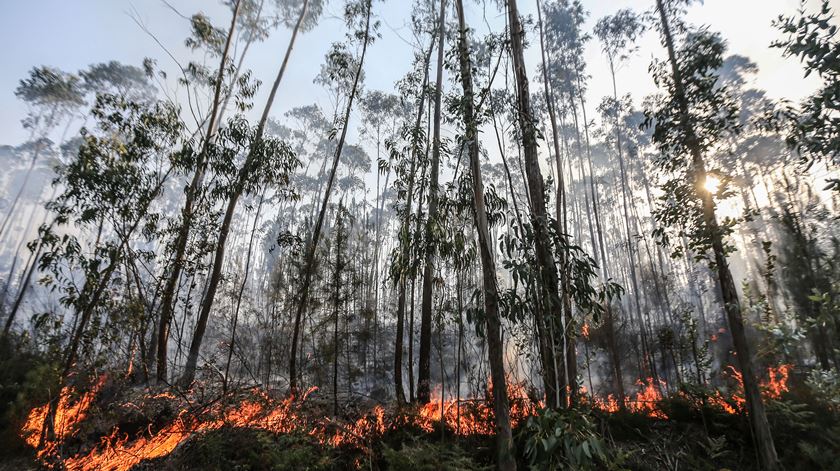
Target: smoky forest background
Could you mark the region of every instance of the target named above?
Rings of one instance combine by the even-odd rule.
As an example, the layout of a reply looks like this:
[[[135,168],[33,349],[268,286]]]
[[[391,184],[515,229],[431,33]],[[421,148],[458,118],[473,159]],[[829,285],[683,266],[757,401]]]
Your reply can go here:
[[[16,50],[1,74],[0,178],[0,469],[133,470],[437,469],[720,470],[840,469],[840,4],[827,0],[708,2],[692,0],[175,0],[53,2],[40,0],[2,6],[6,48]],[[37,38],[17,34],[52,15],[64,27]],[[96,46],[75,45],[84,31],[105,31]]]

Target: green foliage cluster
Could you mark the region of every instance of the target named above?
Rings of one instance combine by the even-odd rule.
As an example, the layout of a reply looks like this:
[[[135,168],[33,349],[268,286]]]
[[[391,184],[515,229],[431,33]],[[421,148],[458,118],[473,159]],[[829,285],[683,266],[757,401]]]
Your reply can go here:
[[[589,470],[600,469],[607,461],[607,453],[603,439],[597,434],[593,417],[577,410],[557,410],[545,408],[539,411],[536,416],[529,418],[522,433],[525,437],[524,453],[527,458],[531,469],[540,470],[568,469],[573,470]]]

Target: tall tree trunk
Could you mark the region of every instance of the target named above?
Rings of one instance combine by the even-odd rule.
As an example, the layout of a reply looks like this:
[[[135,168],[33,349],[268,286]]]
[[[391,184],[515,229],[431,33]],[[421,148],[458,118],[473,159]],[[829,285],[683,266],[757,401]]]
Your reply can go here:
[[[340,298],[342,261],[342,241],[343,235],[341,208],[339,204],[338,214],[336,224],[336,263],[333,276],[333,314],[334,318],[333,333],[333,347],[334,351],[333,362],[333,375],[332,379],[333,393],[333,416],[338,416],[338,410],[339,406],[338,397],[338,372],[339,350],[339,337],[338,333],[339,327],[339,315],[341,302]]]
[[[460,29],[459,34],[459,50],[460,74],[464,95],[464,121],[465,131],[464,140],[468,149],[473,187],[473,214],[478,237],[479,250],[482,267],[482,275],[488,357],[491,375],[496,424],[497,466],[499,470],[512,471],[516,469],[510,420],[510,414],[504,364],[504,347],[502,338],[496,275],[496,268],[492,253],[492,245],[484,196],[479,153],[478,132],[474,108],[472,74],[462,0],[455,0]]]
[[[542,72],[544,95],[550,119],[557,177],[557,186],[555,202],[555,219],[556,231],[560,234],[564,234],[566,230],[564,222],[566,218],[566,191],[560,151],[558,126],[552,91],[549,84],[548,73],[549,66],[546,54],[541,2],[537,0],[537,10],[540,38],[540,49],[543,67]],[[538,337],[543,365],[543,380],[546,396],[546,405],[551,408],[557,408],[560,404],[560,397],[563,393],[558,376],[554,343],[548,334],[549,326],[545,325],[546,321],[545,316],[541,314],[537,316]],[[564,269],[561,273],[561,282],[565,288],[567,275]],[[567,264],[561,263],[564,268]],[[563,256],[567,256],[564,251]]]
[[[698,139],[690,122],[689,107],[680,70],[677,61],[672,37],[663,0],[656,0],[662,28],[672,72],[675,96],[680,110],[682,131],[685,133],[688,147],[691,153],[695,190],[701,198],[704,223],[711,239],[715,262],[726,314],[742,376],[747,407],[761,466],[764,470],[774,470],[779,468],[779,462],[754,370],[753,361],[744,328],[741,307],[735,283],[729,268],[722,235],[716,219],[715,204],[712,194],[704,188],[706,170]]]
[[[440,133],[444,54],[445,30],[445,8],[446,0],[441,0],[438,24],[438,49],[434,109],[432,155],[428,196],[428,212],[425,230],[425,260],[422,290],[417,393],[417,399],[422,405],[430,402],[430,367],[433,294],[433,284],[435,272],[435,261],[437,232],[436,228],[438,211],[438,183],[441,148]]]
[[[511,38],[511,49],[517,89],[518,119],[522,139],[525,168],[531,206],[531,223],[533,227],[535,251],[539,275],[538,298],[546,301],[541,303],[546,308],[546,319],[560,319],[562,315],[562,303],[558,297],[558,277],[550,247],[547,243],[549,239],[548,217],[544,197],[544,183],[539,166],[539,160],[535,129],[534,118],[531,111],[529,85],[524,59],[524,33],[519,16],[516,0],[506,0],[508,19]],[[546,320],[537,318],[537,323],[547,325]],[[537,315],[541,315],[541,310],[537,310]]]
[[[372,0],[366,0],[366,23],[361,55],[347,103],[343,119],[343,128],[336,147],[331,170],[326,189],[312,238],[307,249],[299,302],[296,311],[290,350],[289,381],[290,392],[297,393],[297,353],[298,342],[301,332],[302,317],[307,305],[315,255],[337,170],[338,165],[346,138],[350,115],[357,92],[370,37],[370,21],[372,5]]]
[[[214,92],[213,102],[206,134],[195,172],[189,186],[186,190],[185,200],[181,215],[182,219],[174,245],[174,255],[170,272],[167,277],[162,296],[160,318],[158,323],[157,340],[157,365],[156,378],[158,382],[166,383],[168,379],[167,371],[168,341],[175,304],[178,285],[183,268],[187,245],[192,227],[194,211],[194,206],[200,194],[207,165],[207,154],[218,127],[218,118],[220,114],[220,101],[225,69],[242,1],[237,0],[221,57]]]
[[[251,149],[238,173],[225,213],[220,229],[215,249],[213,263],[207,289],[190,347],[184,372],[181,381],[182,385],[187,385],[193,382],[200,349],[207,324],[221,277],[221,272],[225,256],[227,239],[237,204],[244,190],[248,178],[250,178],[255,156],[254,149],[262,139],[270,110],[272,106],[285,72],[299,31],[305,17],[308,6],[308,0],[304,0],[300,14],[294,28],[281,65],[268,98],[254,136]]]
[[[419,147],[418,143],[414,142],[412,146],[412,152],[408,183],[406,191],[406,204],[405,213],[400,231],[401,257],[400,255],[401,273],[398,282],[398,295],[396,333],[394,365],[395,392],[397,403],[405,403],[405,396],[403,384],[402,361],[404,339],[404,327],[406,300],[406,287],[410,264],[409,260],[410,252],[410,218],[415,180],[414,176],[416,169]],[[415,122],[413,136],[420,128],[421,122],[425,105],[426,90],[428,82],[428,67],[435,40],[431,40],[424,62],[424,79],[419,93],[417,115]]]

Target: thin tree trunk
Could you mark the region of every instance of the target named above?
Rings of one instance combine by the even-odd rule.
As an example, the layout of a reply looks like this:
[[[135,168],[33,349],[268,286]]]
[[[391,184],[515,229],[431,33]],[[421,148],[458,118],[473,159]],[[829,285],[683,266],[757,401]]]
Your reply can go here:
[[[333,314],[334,318],[333,333],[333,347],[334,351],[333,364],[333,376],[332,380],[333,390],[333,416],[338,416],[338,371],[339,349],[339,337],[338,333],[339,323],[340,297],[341,280],[342,260],[341,256],[343,248],[341,244],[343,235],[341,233],[342,229],[341,214],[341,207],[339,207],[338,219],[336,223],[336,264],[333,279],[334,288],[333,297]]]
[[[253,247],[260,215],[264,200],[265,194],[263,193],[260,198],[256,211],[247,250],[246,260],[244,268],[243,278],[238,291],[234,311],[229,349],[225,367],[223,383],[223,394],[227,392],[229,377],[230,366],[235,347],[237,328],[242,299],[247,282],[251,264]]]
[[[531,208],[531,222],[534,232],[534,241],[538,275],[538,301],[543,298],[547,319],[562,318],[562,302],[558,297],[558,277],[552,253],[547,243],[549,239],[548,217],[544,199],[544,183],[539,166],[539,159],[534,124],[534,118],[531,111],[529,85],[524,60],[524,33],[519,16],[516,0],[506,0],[511,39],[511,49],[517,89],[518,119],[523,144],[526,179],[527,177]],[[545,321],[537,319],[538,324]]]
[[[39,240],[38,245],[32,259],[25,276],[22,280],[18,292],[17,296],[4,326],[2,337],[6,338],[10,331],[19,309],[31,283],[32,277],[37,270],[43,247],[43,241]]]
[[[148,208],[153,202],[155,198],[149,198],[145,206],[138,211],[140,215],[124,233],[120,238],[120,242],[109,263],[99,275],[94,287],[90,282],[86,282],[82,288],[75,307],[75,319],[68,345],[65,351],[64,364],[59,378],[57,392],[61,390],[76,361],[82,337],[88,323],[103,294],[107,288],[113,274],[121,263],[129,242],[132,238]],[[38,448],[40,449],[55,437],[55,422],[60,394],[50,400],[47,414],[42,427]],[[152,193],[158,194],[166,181],[169,173],[162,177]]]
[[[555,109],[548,78],[548,70],[549,66],[545,49],[544,31],[542,17],[542,7],[541,2],[537,0],[537,10],[540,38],[540,49],[542,60],[542,72],[544,95],[550,119],[557,177],[557,185],[555,203],[555,223],[558,234],[565,234],[565,228],[562,223],[565,219],[565,191],[565,184],[560,154],[559,134]],[[551,408],[557,408],[560,404],[560,397],[563,393],[558,377],[556,358],[554,354],[554,343],[546,333],[547,328],[545,316],[541,314],[536,316],[539,342],[543,366],[543,379],[546,396],[546,405]],[[561,274],[561,282],[565,289],[566,283],[565,260],[566,254],[564,250]]]
[[[441,141],[440,134],[444,55],[445,29],[445,8],[446,0],[441,0],[438,28],[438,49],[434,109],[432,155],[428,199],[428,212],[425,230],[425,237],[426,248],[422,290],[421,311],[417,397],[421,405],[430,402],[430,366],[433,294],[433,284],[435,272],[436,230],[438,211],[438,188],[439,166],[441,150]]]
[[[394,370],[396,401],[400,403],[405,403],[405,396],[403,384],[402,363],[406,293],[406,285],[409,271],[410,241],[410,224],[411,206],[415,181],[414,177],[418,156],[418,143],[414,142],[412,146],[412,154],[406,196],[406,202],[405,215],[403,219],[400,233],[401,255],[400,261],[402,270],[398,283],[398,294]],[[420,128],[425,104],[426,90],[428,82],[428,67],[435,40],[432,40],[424,59],[424,78],[418,98],[419,102],[414,128],[415,134]],[[413,397],[413,386],[411,393]]]
[[[27,185],[35,166],[42,147],[40,139],[35,145],[35,149],[28,169],[26,173],[20,189],[16,194],[13,200],[8,212],[3,221],[2,225],[0,225],[0,237],[2,237],[7,229],[11,227],[10,223],[13,219],[12,216],[13,216],[18,203],[23,193],[26,189]]]

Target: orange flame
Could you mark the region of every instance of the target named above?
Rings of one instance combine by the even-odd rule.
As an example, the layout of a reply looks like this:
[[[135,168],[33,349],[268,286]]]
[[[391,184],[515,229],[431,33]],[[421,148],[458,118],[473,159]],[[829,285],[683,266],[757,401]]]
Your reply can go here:
[[[85,420],[87,413],[100,389],[104,384],[106,378],[103,374],[92,387],[90,391],[81,395],[75,400],[76,391],[71,386],[65,386],[59,394],[54,423],[54,439],[38,450],[37,457],[43,458],[52,454],[56,451],[58,445],[67,438],[73,436],[79,424]],[[21,434],[28,445],[37,448],[39,444],[45,421],[49,412],[49,403],[31,410],[22,428]]]
[[[659,409],[658,404],[662,399],[661,388],[665,388],[665,383],[661,381],[658,389],[652,377],[637,381],[637,385],[641,389],[635,394],[625,398],[625,406],[628,411],[641,414],[655,418],[667,418],[665,414]],[[600,410],[604,412],[613,413],[620,410],[620,401],[613,395],[611,394],[605,397],[595,396],[591,399],[593,408]],[[585,396],[585,390],[583,390],[581,396]]]
[[[132,437],[116,428],[91,450],[63,460],[64,467],[71,471],[125,471],[145,460],[166,456],[194,434],[217,430],[225,426],[259,429],[274,433],[306,433],[323,445],[335,447],[350,446],[369,454],[370,443],[389,429],[400,424],[412,424],[428,432],[434,431],[437,426],[444,426],[457,435],[493,435],[495,422],[490,390],[485,399],[437,399],[423,406],[415,413],[402,411],[387,418],[385,408],[376,405],[368,414],[350,422],[305,413],[302,405],[316,388],[312,388],[299,398],[290,397],[277,401],[259,389],[233,407],[226,407],[219,403],[199,411],[191,410],[185,406],[175,420],[156,431],[149,426],[145,433]],[[103,376],[89,391],[73,402],[74,390],[68,387],[61,392],[56,417],[56,439],[38,451],[38,457],[57,456],[58,445],[77,431],[104,382]],[[665,383],[656,384],[652,378],[637,381],[639,391],[625,399],[626,410],[653,418],[667,418],[659,406]],[[537,413],[544,403],[530,398],[524,383],[508,382],[512,426]],[[776,399],[789,389],[787,383],[792,365],[783,365],[768,370],[768,379],[761,382],[763,397]],[[29,445],[35,448],[48,410],[48,404],[32,410],[21,432]],[[718,392],[707,400],[727,413],[736,414],[744,410],[743,387],[728,398]],[[620,410],[619,402],[613,395],[591,397],[591,407],[610,413]],[[145,398],[178,401],[177,396],[164,392]],[[740,374],[732,370],[732,376],[740,381]],[[580,397],[587,397],[584,388]]]
[[[424,405],[419,411],[415,424],[425,431],[430,432],[434,431],[436,423],[442,424],[458,435],[495,435],[495,415],[493,409],[492,402],[488,399],[435,399]],[[535,414],[539,408],[543,407],[543,403],[533,401],[528,397],[525,384],[508,381],[507,386],[510,409],[511,426],[515,427],[521,421]],[[441,397],[438,392],[431,397]]]
[[[787,384],[792,365],[784,364],[777,367],[770,367],[768,370],[768,379],[759,381],[759,386],[762,396],[766,399],[779,399],[783,393],[788,392],[789,388]],[[746,403],[743,386],[743,377],[741,373],[730,366],[728,370],[731,376],[737,380],[737,390],[732,396],[732,400],[737,406],[738,411],[745,411]],[[729,409],[733,409],[730,405]]]

